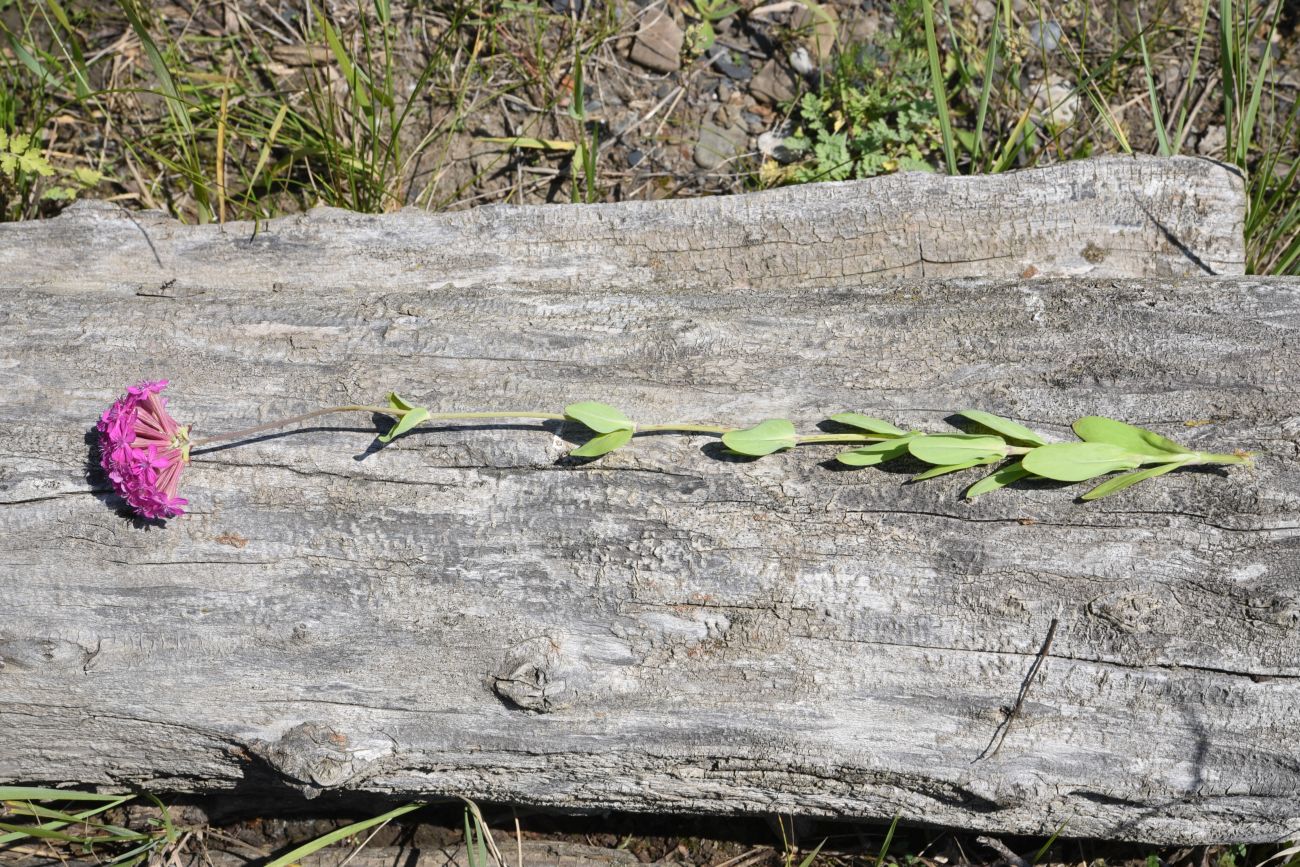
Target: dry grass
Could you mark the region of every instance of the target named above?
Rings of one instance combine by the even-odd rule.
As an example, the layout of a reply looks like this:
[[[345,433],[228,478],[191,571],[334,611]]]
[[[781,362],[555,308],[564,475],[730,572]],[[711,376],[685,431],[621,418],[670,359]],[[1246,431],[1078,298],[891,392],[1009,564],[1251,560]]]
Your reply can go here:
[[[832,175],[748,155],[718,172],[700,172],[688,156],[708,94],[700,92],[708,65],[697,58],[671,77],[654,75],[626,61],[627,41],[641,23],[637,6],[576,0],[329,3],[322,0],[232,0],[228,2],[0,0],[0,130],[29,144],[27,161],[0,162],[0,215],[10,220],[53,214],[78,194],[168,211],[187,221],[263,219],[322,203],[375,213],[411,205],[439,210],[492,202],[594,201],[718,193]],[[853,130],[882,116],[853,99],[869,91],[884,101],[903,95],[932,120],[913,117],[918,157],[963,173],[999,171],[1109,152],[1200,153],[1243,166],[1251,177],[1251,267],[1261,273],[1294,273],[1300,265],[1294,46],[1280,0],[1159,0],[1130,4],[1054,0],[986,5],[896,0],[879,37],[856,43],[847,25],[836,33],[839,60],[805,81]],[[890,20],[924,10],[935,35],[930,43],[887,39]],[[768,26],[749,0],[735,14],[736,28]],[[779,54],[801,34],[769,26]],[[788,114],[801,121],[797,103],[769,116],[774,128]],[[873,171],[897,169],[899,160],[877,159]],[[656,154],[632,168],[629,152]],[[699,18],[697,4],[668,0]],[[920,63],[921,78],[900,74]]]

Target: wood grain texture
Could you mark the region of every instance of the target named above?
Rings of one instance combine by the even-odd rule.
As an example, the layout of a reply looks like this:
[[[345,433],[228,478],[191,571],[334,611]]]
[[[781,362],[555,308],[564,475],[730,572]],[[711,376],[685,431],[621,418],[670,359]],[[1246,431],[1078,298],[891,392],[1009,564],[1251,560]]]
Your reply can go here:
[[[577,288],[612,282],[662,289],[696,286],[777,288],[800,284],[834,286],[892,277],[1026,276],[1163,277],[1243,274],[1244,184],[1235,169],[1206,159],[1122,157],[1083,161],[1005,175],[950,177],[912,173],[856,182],[814,184],[743,196],[575,207],[488,207],[445,215],[412,209],[381,217],[325,209],[259,226],[236,222],[220,232],[182,226],[158,215],[137,214],[129,221],[115,205],[82,205],[59,220],[69,233],[75,223],[84,227],[56,261],[25,255],[27,246],[53,243],[44,223],[10,226],[0,247],[0,270],[21,285],[41,285],[50,279],[50,267],[75,267],[83,285],[135,285],[141,292],[176,295],[198,285],[268,288],[277,282],[369,285],[378,276],[389,288],[564,281]]]
[[[0,732],[0,778],[202,791],[283,786],[481,798],[571,808],[893,817],[992,832],[1089,835],[1166,842],[1282,839],[1300,834],[1300,385],[1300,283],[1288,280],[935,280],[725,287],[706,272],[664,287],[637,270],[601,272],[580,292],[571,273],[489,265],[450,280],[399,252],[371,259],[364,283],[352,272],[358,234],[412,233],[409,213],[382,220],[332,212],[269,226],[250,251],[244,226],[192,230],[150,222],[155,254],[172,269],[168,288],[151,282],[156,262],[127,218],[87,210],[44,224],[0,227],[0,360],[7,382],[0,403]],[[378,400],[390,387],[438,409],[556,409],[575,399],[605,398],[641,421],[749,422],[784,415],[806,431],[835,411],[856,410],[939,431],[955,409],[983,407],[1064,438],[1074,417],[1099,413],[1150,426],[1202,450],[1259,450],[1257,469],[1175,473],[1092,505],[1074,502],[1075,489],[1033,484],[963,503],[967,475],[911,484],[893,470],[835,471],[817,446],[752,462],[722,458],[709,437],[646,436],[596,464],[565,461],[578,430],[518,423],[425,428],[375,452],[371,419],[338,417],[306,429],[198,454],[183,483],[193,513],[162,526],[132,523],[88,466],[92,423],[129,381],[170,376],[175,413],[201,436],[333,403]],[[1000,752],[983,759],[1055,619],[1060,629]],[[486,260],[499,245],[486,217],[477,249]],[[97,256],[117,256],[113,281]]]

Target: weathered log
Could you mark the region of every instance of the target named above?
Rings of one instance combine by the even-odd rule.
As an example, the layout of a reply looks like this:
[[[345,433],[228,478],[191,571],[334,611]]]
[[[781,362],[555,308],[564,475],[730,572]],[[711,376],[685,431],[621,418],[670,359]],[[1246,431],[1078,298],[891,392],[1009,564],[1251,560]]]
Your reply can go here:
[[[1300,833],[1300,410],[1300,283],[1256,280],[916,280],[836,287],[809,280],[782,286],[758,264],[667,279],[640,268],[611,269],[573,257],[531,273],[499,230],[523,230],[510,212],[451,218],[324,213],[261,227],[184,228],[153,218],[86,209],[45,224],[0,227],[0,358],[8,380],[0,412],[0,568],[5,594],[0,619],[0,779],[205,791],[271,785],[469,797],[563,807],[888,817],[998,832],[1090,835],[1168,842],[1281,839]],[[373,453],[370,419],[334,417],[303,430],[197,454],[183,484],[193,512],[164,526],[133,524],[88,464],[93,421],[128,382],[157,375],[174,380],[172,409],[201,436],[329,404],[376,400],[391,388],[439,409],[556,409],[577,398],[605,398],[641,421],[794,419],[805,430],[835,411],[864,410],[910,426],[943,429],[945,412],[980,406],[1065,438],[1073,418],[1098,413],[1154,427],[1199,449],[1260,451],[1255,470],[1182,471],[1088,505],[1057,485],[1024,485],[966,504],[959,476],[910,485],[897,471],[834,471],[820,446],[746,463],[722,457],[708,437],[648,436],[594,464],[565,461],[577,429],[525,424],[425,428]],[[536,213],[551,225],[578,225],[583,210]],[[461,270],[428,271],[425,256],[462,262]],[[1036,676],[1025,683],[1053,623],[1058,627]]]
[[[718,287],[850,286],[887,277],[1033,276],[1150,277],[1241,275],[1244,268],[1244,184],[1236,170],[1210,160],[1125,158],[1084,161],[1005,175],[950,178],[920,174],[888,176],[863,182],[815,184],[743,196],[583,207],[486,207],[448,215],[414,210],[378,217],[320,209],[302,217],[277,220],[270,231],[242,222],[218,232],[189,229],[153,213],[128,218],[116,206],[83,207],[59,220],[71,246],[55,261],[25,253],[31,244],[50,248],[59,241],[43,223],[9,226],[0,245],[0,272],[17,285],[44,285],[51,267],[75,267],[84,285],[136,286],[139,292],[174,296],[195,285],[270,289],[277,285],[368,285],[381,276],[389,289],[507,282],[573,286]]]

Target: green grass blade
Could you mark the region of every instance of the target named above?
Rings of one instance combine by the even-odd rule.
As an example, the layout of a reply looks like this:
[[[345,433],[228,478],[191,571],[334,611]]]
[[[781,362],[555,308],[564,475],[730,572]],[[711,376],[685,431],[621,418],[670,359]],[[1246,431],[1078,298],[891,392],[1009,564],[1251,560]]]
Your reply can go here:
[[[88,99],[93,91],[79,35],[72,25],[66,12],[57,0],[45,0],[56,21],[66,36],[66,41],[51,28],[51,34],[66,57],[70,59],[76,82],[76,94],[78,99]]]
[[[132,799],[135,795],[123,795],[91,809],[78,813],[68,815],[68,822],[55,822],[44,826],[57,830],[70,824],[81,822],[101,813],[114,808]],[[12,832],[0,835],[0,846],[28,837],[27,833],[17,832]]]
[[[1062,822],[1039,850],[1035,854],[1030,860],[1030,865],[1036,865],[1048,852],[1068,823],[1069,818]]]
[[[973,158],[977,160],[987,149],[983,144],[993,80],[1001,38],[1000,24],[995,16],[989,45],[986,54],[976,116]]]
[[[65,833],[46,826],[25,826],[0,821],[0,830],[43,839],[49,839],[73,843],[86,843],[135,841],[151,839],[150,835],[138,833],[127,832],[122,834],[100,835],[91,836]]]
[[[896,829],[901,818],[901,811],[895,815],[887,832],[880,851],[876,860],[876,867],[884,867],[885,858],[887,857]]]
[[[312,2],[311,7],[326,38],[327,44],[335,58],[352,95],[364,110],[370,111],[373,107],[367,87],[362,86],[362,78],[357,66],[349,55],[337,31],[316,4]]]
[[[158,47],[149,32],[135,4],[136,0],[119,0],[119,5],[140,42],[146,54],[153,72],[157,78],[170,112],[187,136],[192,138],[194,131],[185,100],[181,96],[171,72]]]
[[[54,78],[37,57],[30,53],[14,35],[6,31],[5,35],[11,50],[20,62],[39,79],[44,82],[52,81]]]
[[[825,845],[829,838],[825,838],[800,862],[799,867],[811,867],[811,866]]]
[[[0,786],[0,801],[24,801],[47,800],[76,801],[120,802],[135,797],[130,794],[104,794],[46,787],[22,786]]]
[[[1158,142],[1159,155],[1168,157],[1172,154],[1160,107],[1159,100],[1145,37],[1145,28],[1140,17],[1140,13],[1134,12],[1138,17],[1138,38],[1154,127]]]
[[[949,111],[947,90],[942,71],[942,65],[935,30],[933,0],[922,0],[921,4],[923,13],[926,43],[930,69],[931,82],[939,118],[942,143],[947,170],[950,175],[957,175],[956,150],[956,141],[953,133]]]
[[[1199,61],[1207,28],[1211,0],[1203,0],[1195,47],[1192,56],[1186,88],[1189,100],[1191,95],[1195,90],[1195,85],[1199,69]],[[1175,125],[1174,138],[1171,144],[1174,153],[1181,152],[1190,119],[1188,102],[1186,98],[1180,106],[1177,121]]]
[[[249,189],[255,187],[269,159],[276,140],[289,110],[288,105],[281,105],[268,131],[259,154],[259,158],[250,179],[246,185]]]
[[[394,809],[380,815],[335,830],[294,849],[287,853],[267,863],[264,867],[286,867],[304,857],[358,832],[389,821],[424,807],[424,802],[414,802]]]

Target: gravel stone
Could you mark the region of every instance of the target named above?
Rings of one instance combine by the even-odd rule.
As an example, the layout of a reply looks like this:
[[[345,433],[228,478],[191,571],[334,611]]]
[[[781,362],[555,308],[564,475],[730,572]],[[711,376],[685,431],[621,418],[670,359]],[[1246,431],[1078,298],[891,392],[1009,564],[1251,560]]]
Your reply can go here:
[[[742,152],[748,139],[747,133],[742,129],[731,127],[722,127],[710,121],[701,125],[699,137],[694,150],[694,162],[702,169],[711,170],[719,168],[728,160]]]
[[[629,54],[630,60],[650,70],[665,73],[671,73],[681,68],[681,54],[684,37],[683,31],[668,13],[658,8],[647,11],[641,20]]]
[[[753,79],[749,90],[756,99],[769,104],[776,104],[791,101],[797,93],[797,82],[793,74],[774,60],[769,60]]]

